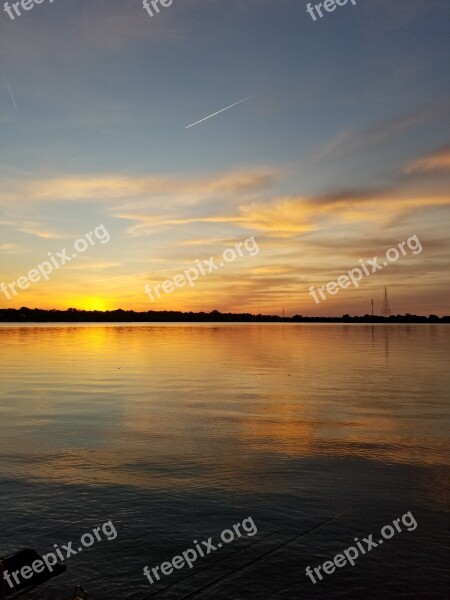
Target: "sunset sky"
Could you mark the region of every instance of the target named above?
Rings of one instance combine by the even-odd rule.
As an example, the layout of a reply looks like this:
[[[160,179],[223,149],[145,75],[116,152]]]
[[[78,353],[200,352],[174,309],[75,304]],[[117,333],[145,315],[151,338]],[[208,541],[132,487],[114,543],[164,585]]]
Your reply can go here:
[[[313,22],[303,0],[177,0],[151,19],[138,0],[46,0],[12,21],[0,6],[0,43],[0,283],[16,281],[54,253],[73,248],[73,242],[103,223],[111,235],[109,243],[97,245],[10,300],[0,293],[0,307],[17,307],[156,310],[160,309],[256,312],[315,315],[365,314],[373,297],[377,313],[387,284],[393,313],[449,314],[450,132],[449,30],[450,4],[447,0],[357,0]],[[253,235],[261,249],[257,256],[246,256],[199,280],[194,288],[176,290],[153,304],[145,294],[143,285],[159,283]],[[359,289],[348,288],[316,306],[307,290],[324,285],[353,268],[416,234],[424,247],[421,254],[409,254],[362,281]],[[248,96],[245,102],[191,128],[185,127]]]

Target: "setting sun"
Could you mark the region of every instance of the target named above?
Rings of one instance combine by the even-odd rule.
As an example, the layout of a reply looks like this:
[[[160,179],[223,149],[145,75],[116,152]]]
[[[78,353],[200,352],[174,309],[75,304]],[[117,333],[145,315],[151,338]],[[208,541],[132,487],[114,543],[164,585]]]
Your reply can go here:
[[[95,311],[93,310],[101,311],[110,310],[105,299],[99,298],[95,298],[91,298],[83,299],[80,303],[80,307],[82,310]],[[78,301],[77,304],[78,307]]]

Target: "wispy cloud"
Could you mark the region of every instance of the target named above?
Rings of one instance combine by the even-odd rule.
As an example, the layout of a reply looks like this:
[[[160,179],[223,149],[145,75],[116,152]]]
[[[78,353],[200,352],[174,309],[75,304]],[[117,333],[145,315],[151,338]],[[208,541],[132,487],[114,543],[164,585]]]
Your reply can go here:
[[[431,172],[446,172],[450,173],[450,146],[447,146],[427,156],[410,163],[404,171],[408,174],[416,172],[428,173]]]
[[[203,217],[172,218],[160,217],[152,224],[165,225],[185,225],[196,222],[231,223],[241,227],[266,231],[283,237],[329,227],[358,222],[383,223],[405,210],[410,210],[438,206],[450,206],[450,197],[445,194],[440,195],[418,196],[402,194],[401,190],[380,189],[377,193],[370,191],[365,194],[361,192],[338,193],[317,197],[298,196],[277,198],[267,201],[241,205],[237,213],[214,215]],[[383,205],[383,211],[379,210]]]
[[[83,264],[71,265],[67,266],[67,270],[76,270],[83,271],[87,270],[94,271],[102,271],[106,269],[110,269],[115,267],[119,267],[123,264],[118,261],[104,261],[102,262],[91,262],[93,263],[85,262]]]
[[[0,244],[0,253],[8,255],[19,254],[22,250],[22,249],[18,244],[8,243],[2,243],[4,244]]]
[[[52,231],[47,230],[43,230],[36,228],[32,227],[28,227],[19,227],[15,229],[18,231],[24,233],[44,239],[64,239],[68,236]]]
[[[117,199],[136,200],[135,206],[147,204],[152,200],[164,199],[172,204],[178,203],[186,205],[192,205],[207,199],[220,198],[231,198],[234,194],[251,193],[264,189],[275,180],[276,172],[270,169],[256,169],[245,171],[238,171],[201,178],[149,177],[110,175],[88,177],[83,175],[23,181],[21,178],[6,182],[0,194],[0,204],[13,207],[18,201],[38,203],[53,202],[103,202]]]
[[[323,158],[332,155],[338,155],[354,153],[368,150],[372,148],[385,143],[394,138],[405,134],[419,127],[430,123],[445,117],[450,116],[450,110],[449,97],[419,109],[417,111],[406,114],[395,116],[358,131],[345,131],[340,133],[333,139],[323,146],[319,153],[319,157]]]

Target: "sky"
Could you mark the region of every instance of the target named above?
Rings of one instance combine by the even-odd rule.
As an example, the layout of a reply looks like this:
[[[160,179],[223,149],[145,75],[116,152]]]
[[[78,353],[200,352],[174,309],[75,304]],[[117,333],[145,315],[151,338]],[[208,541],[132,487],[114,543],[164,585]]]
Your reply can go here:
[[[0,10],[0,283],[13,283],[65,248],[71,260],[15,293],[0,293],[0,307],[221,311],[337,316],[369,313],[371,298],[378,314],[386,285],[393,314],[449,314],[450,145],[449,0],[357,0],[313,20],[303,0],[177,0],[151,17],[139,0],[46,0],[12,19]],[[416,235],[423,251],[410,250],[359,282],[315,302],[309,289],[324,286],[376,256],[382,264],[387,250]],[[213,256],[218,263],[224,251],[253,238],[260,252],[246,253],[194,282],[150,298],[143,287],[160,285]],[[110,241],[97,239],[73,258],[74,242],[102,225]],[[194,123],[246,98],[231,108],[189,128]]]

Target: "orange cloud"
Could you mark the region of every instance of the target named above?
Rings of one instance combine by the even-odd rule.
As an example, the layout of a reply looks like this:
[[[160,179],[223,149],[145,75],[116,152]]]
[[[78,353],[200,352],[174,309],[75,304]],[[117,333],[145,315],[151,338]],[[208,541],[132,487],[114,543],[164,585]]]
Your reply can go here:
[[[82,175],[73,177],[63,177],[26,181],[19,179],[12,182],[3,181],[3,190],[0,194],[0,204],[14,206],[19,201],[40,203],[47,202],[82,201],[105,201],[115,199],[135,199],[135,203],[130,205],[129,208],[148,204],[149,198],[153,199],[164,198],[166,202],[190,205],[209,199],[222,198],[231,198],[237,194],[252,194],[267,188],[275,179],[275,171],[267,169],[236,171],[205,178],[133,177],[129,176],[111,175],[88,177]]]
[[[421,159],[415,161],[408,166],[406,170],[408,174],[416,172],[450,172],[450,146],[449,146],[427,156]]]
[[[314,209],[308,199],[299,198],[277,200],[269,203],[255,203],[245,206],[240,206],[240,211],[243,218],[242,224],[246,227],[271,232],[275,232],[279,235],[284,236],[289,236],[294,233],[310,231],[315,230],[314,219]]]

